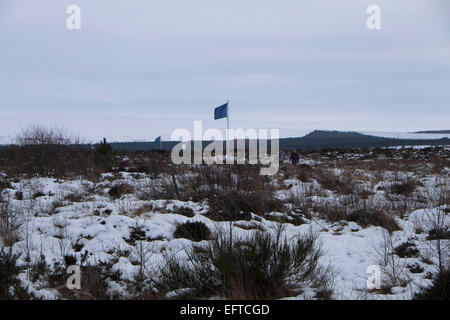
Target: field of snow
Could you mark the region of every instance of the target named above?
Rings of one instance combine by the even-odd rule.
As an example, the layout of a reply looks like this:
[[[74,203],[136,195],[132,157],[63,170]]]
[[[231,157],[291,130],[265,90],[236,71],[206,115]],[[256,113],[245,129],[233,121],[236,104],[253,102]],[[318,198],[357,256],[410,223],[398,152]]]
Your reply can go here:
[[[284,210],[260,214],[250,213],[250,219],[232,221],[234,234],[242,236],[260,230],[271,232],[282,222],[285,226],[285,235],[290,240],[312,230],[317,233],[324,253],[319,264],[333,268],[333,299],[409,299],[424,286],[429,286],[438,262],[433,241],[428,240],[433,221],[440,220],[447,229],[450,219],[448,150],[442,148],[440,156],[445,163],[427,161],[421,150],[408,149],[409,159],[416,158],[415,162],[403,163],[403,151],[389,155],[359,154],[355,152],[336,154],[311,153],[302,155],[302,161],[298,169],[283,163],[280,173],[270,181],[275,188],[275,197],[284,203]],[[166,185],[172,177],[166,173],[150,174],[133,171],[128,157],[123,159],[125,166],[110,173],[104,174],[95,182],[82,178],[75,179],[7,177],[3,175],[1,180],[10,182],[2,191],[3,204],[21,218],[17,241],[12,244],[12,251],[20,255],[19,264],[25,269],[19,274],[20,284],[33,299],[60,299],[65,296],[52,279],[63,273],[68,264],[87,266],[105,265],[109,274],[102,274],[107,284],[107,294],[116,299],[132,299],[141,294],[134,289],[137,273],[144,272],[146,279],[157,278],[166,256],[176,254],[179,259],[186,259],[186,249],[195,244],[191,240],[175,237],[174,232],[179,225],[189,221],[203,222],[214,235],[229,228],[229,221],[219,221],[211,216],[211,208],[207,200],[156,199],[155,193],[146,197],[146,190],[158,190]],[[367,209],[373,206],[390,213],[399,229],[390,233],[383,227],[361,222],[357,219],[334,219],[332,210],[353,210],[354,203]],[[374,265],[381,270],[383,289],[368,291],[366,282]],[[315,299],[315,288],[303,288],[301,293],[283,299]],[[414,254],[402,257],[393,252],[405,242],[412,246]],[[401,183],[415,180],[413,190],[403,193],[392,188]],[[120,185],[130,186],[129,191],[113,197],[110,189]],[[302,223],[288,222],[295,213],[302,217]],[[179,179],[192,175],[187,169],[179,174]],[[342,181],[352,185],[354,189],[347,191]],[[151,290],[151,282],[143,281],[146,289]],[[329,186],[326,179],[330,179],[339,187]],[[195,245],[206,244],[205,240]]]

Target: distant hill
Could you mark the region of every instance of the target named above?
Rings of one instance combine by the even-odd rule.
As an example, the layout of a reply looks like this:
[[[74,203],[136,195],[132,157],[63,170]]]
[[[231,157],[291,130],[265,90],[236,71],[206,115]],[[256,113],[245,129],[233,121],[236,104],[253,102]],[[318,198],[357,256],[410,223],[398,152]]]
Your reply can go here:
[[[450,130],[431,130],[429,131],[419,131],[413,133],[426,134],[450,134]]]
[[[360,148],[393,147],[391,146],[408,146],[429,145],[433,146],[440,145],[450,145],[450,138],[434,139],[400,139],[380,137],[368,135],[356,132],[328,131],[320,130],[316,130],[303,137],[287,138],[280,139],[280,150],[302,149],[306,150],[323,149],[337,149]],[[125,142],[121,143],[110,143],[115,150],[126,151],[145,151],[159,149],[159,143],[151,142]],[[179,142],[165,141],[162,145],[163,150],[170,150]],[[203,144],[204,147],[211,142],[204,141]],[[248,139],[245,144],[248,146]]]
[[[450,145],[450,139],[446,137],[439,139],[403,139],[391,138],[368,135],[356,132],[329,131],[323,130],[316,130],[302,137],[283,138],[279,140],[280,150],[290,150],[294,149],[301,150],[334,149],[371,148],[382,147],[405,146],[421,146],[428,145],[432,146],[445,145]],[[158,150],[161,144],[153,142],[114,142],[110,143],[115,151],[123,151],[128,152]],[[179,142],[173,141],[162,141],[162,149],[168,151],[172,150]],[[97,145],[82,145],[82,147],[92,149]],[[205,140],[202,147],[206,147],[210,142]],[[246,148],[248,148],[248,140],[246,140]]]
[[[402,146],[427,145],[446,145],[450,144],[450,139],[446,138],[440,139],[400,139],[380,137],[368,135],[356,132],[326,131],[316,130],[305,136],[300,138],[296,138],[280,139],[280,149],[314,149],[337,148],[372,148],[379,147]]]

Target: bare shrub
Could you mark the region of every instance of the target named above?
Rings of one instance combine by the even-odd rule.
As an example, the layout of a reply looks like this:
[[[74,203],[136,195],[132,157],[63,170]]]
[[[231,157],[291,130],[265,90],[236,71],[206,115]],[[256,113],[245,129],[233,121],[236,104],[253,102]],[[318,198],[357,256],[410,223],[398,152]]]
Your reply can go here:
[[[109,192],[108,192],[111,197],[115,199],[119,199],[123,196],[122,195],[128,194],[132,194],[134,190],[132,186],[130,184],[124,183],[119,183],[121,184],[117,184],[110,188]]]
[[[135,216],[139,210],[141,208],[137,208],[135,204],[129,199],[129,198],[125,197],[116,201],[117,207],[117,211],[119,215],[131,215]],[[104,211],[104,213],[109,214],[112,212],[107,211],[108,209]]]
[[[363,208],[359,208],[350,212],[348,216],[348,221],[353,221],[359,223],[362,227],[366,227],[371,225],[376,226],[380,226],[391,232],[395,231],[400,230],[400,228],[393,218],[389,215],[380,210],[381,209],[364,207]]]
[[[443,270],[447,268],[450,264],[450,220],[446,213],[442,210],[438,210],[437,214],[429,214],[425,220],[425,224],[429,230],[427,239],[429,243],[427,243],[433,252],[437,257],[439,270]]]
[[[135,295],[141,293],[150,286],[153,280],[151,278],[150,265],[149,265],[152,254],[151,248],[149,243],[144,241],[138,241],[134,247],[131,255],[135,258],[135,262],[138,266],[138,271],[135,275],[133,279],[132,286],[132,290]]]
[[[132,211],[132,215],[136,217],[141,215],[145,213],[152,212],[154,209],[155,211],[155,205],[151,203],[149,204],[144,204],[140,206],[139,206]]]
[[[337,201],[321,203],[316,207],[321,217],[333,222],[337,222],[343,220],[356,222],[363,227],[374,226],[380,226],[391,232],[401,229],[400,228],[392,216],[386,213],[380,208],[373,201],[363,200],[353,197],[342,198]]]
[[[281,169],[284,174],[285,179],[286,178],[296,178],[301,181],[303,182],[307,182],[311,180],[315,176],[315,172],[314,168],[306,164],[299,164],[301,165],[293,166],[282,166]]]
[[[316,178],[317,182],[321,184],[324,189],[336,191],[339,195],[340,194],[346,195],[355,193],[355,182],[352,180],[350,175],[346,173],[340,175],[336,175],[329,170],[318,169],[316,173]]]
[[[55,126],[53,127],[47,127],[39,124],[35,124],[21,129],[20,133],[16,135],[15,140],[16,144],[21,146],[38,145],[61,145],[80,144],[80,138],[68,133],[67,129],[60,127]]]
[[[170,175],[163,178],[160,185],[152,185],[146,193],[139,195],[141,199],[148,199],[156,197],[162,199],[176,199],[184,201],[198,201],[207,200],[210,207],[210,217],[215,220],[224,221],[229,220],[250,219],[250,213],[261,215],[268,212],[282,210],[283,206],[281,201],[275,197],[275,188],[270,182],[269,178],[259,174],[259,167],[250,165],[230,166],[204,166],[192,167],[188,170],[184,171],[183,167],[174,169]]]
[[[92,176],[97,170],[93,164],[92,153],[87,148],[80,145],[80,140],[69,133],[64,129],[56,127],[52,128],[39,125],[33,125],[23,129],[15,138],[17,145],[5,147],[0,150],[0,163],[5,169],[5,171],[13,175],[18,175],[25,174],[29,176],[39,175],[49,177],[64,177],[80,175],[87,176]]]
[[[250,213],[261,215],[270,212],[283,210],[283,206],[281,201],[275,197],[275,187],[270,184],[270,180],[266,177],[259,174],[259,169],[254,166],[227,166],[220,171],[218,167],[210,176],[209,172],[203,172],[203,180],[207,183],[208,191],[208,200],[210,209],[216,220],[227,220],[248,219]]]
[[[67,288],[66,283],[69,276],[66,272],[66,268],[61,265],[53,271],[48,273],[48,283],[51,288],[57,289],[63,298],[75,300],[105,300],[114,298],[114,295],[109,293],[108,279],[117,279],[118,273],[112,271],[112,265],[107,262],[100,262],[96,265],[89,264],[85,266],[80,266],[81,280],[81,290],[72,290]]]
[[[431,207],[441,207],[443,211],[450,210],[446,207],[450,205],[450,189],[449,180],[446,176],[437,178],[435,184],[434,188],[429,188],[425,189],[425,195]]]
[[[396,249],[394,236],[386,230],[382,230],[382,239],[379,243],[373,244],[373,249],[377,257],[378,263],[382,269],[383,278],[381,280],[381,284],[380,293],[391,293],[391,288],[396,287],[405,287],[410,280],[407,274],[407,265],[406,261],[396,258],[395,251]]]
[[[54,231],[54,236],[57,240],[59,249],[60,251],[60,255],[62,258],[66,256],[67,252],[70,248],[72,244],[70,240],[69,239],[68,229],[69,225],[69,221],[59,216],[55,216],[52,218],[52,222]]]
[[[112,266],[106,262],[101,262],[97,265],[88,265],[84,267],[81,267],[82,280],[81,286],[85,294],[80,296],[85,298],[102,300],[111,299],[112,295],[108,293],[109,286],[107,281],[109,277],[110,278],[115,276],[115,273],[111,271]]]
[[[416,187],[421,185],[420,181],[416,179],[410,178],[408,178],[403,181],[397,182],[392,185],[391,184],[390,191],[394,194],[408,196],[412,194],[416,188]]]
[[[22,216],[20,212],[15,208],[11,204],[11,199],[7,196],[2,196],[0,193],[0,235],[2,238],[5,246],[11,246],[19,240],[19,230],[22,224]]]

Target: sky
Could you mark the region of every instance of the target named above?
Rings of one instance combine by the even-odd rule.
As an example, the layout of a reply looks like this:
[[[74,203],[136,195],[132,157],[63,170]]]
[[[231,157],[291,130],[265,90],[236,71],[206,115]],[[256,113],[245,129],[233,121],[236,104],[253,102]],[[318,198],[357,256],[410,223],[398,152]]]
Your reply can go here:
[[[316,0],[312,1],[284,0],[230,0],[226,1],[206,0],[69,0],[0,0],[0,135],[3,139],[13,136],[23,127],[37,123],[62,126],[91,142],[106,137],[111,141],[153,140],[160,135],[168,141],[173,130],[181,128],[192,130],[194,121],[204,121],[204,127],[226,129],[226,120],[213,120],[213,109],[230,99],[230,124],[232,128],[280,128],[282,137],[303,135],[313,129],[404,132],[423,130],[449,129],[450,115],[450,0],[369,0]],[[65,11],[69,5],[78,5],[81,10],[81,30],[68,30],[65,23],[69,16]],[[381,10],[381,30],[368,30],[366,8],[377,4]]]

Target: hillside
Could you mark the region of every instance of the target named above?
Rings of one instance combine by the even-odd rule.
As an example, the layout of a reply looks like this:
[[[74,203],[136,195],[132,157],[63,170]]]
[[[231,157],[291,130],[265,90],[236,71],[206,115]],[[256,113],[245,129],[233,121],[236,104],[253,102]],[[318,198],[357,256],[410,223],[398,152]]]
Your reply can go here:
[[[450,130],[430,130],[428,131],[419,131],[413,133],[428,134],[450,134]]]
[[[299,149],[308,150],[331,149],[366,148],[401,146],[413,146],[428,145],[432,146],[439,145],[450,145],[450,138],[434,139],[400,139],[379,137],[353,132],[332,131],[316,130],[303,137],[286,138],[280,139],[280,150]],[[159,149],[160,145],[153,142],[124,142],[122,143],[112,143],[113,149],[123,151],[146,151],[154,149]],[[178,142],[166,141],[162,143],[163,150],[171,150]],[[206,146],[210,142],[204,142],[203,145]]]

